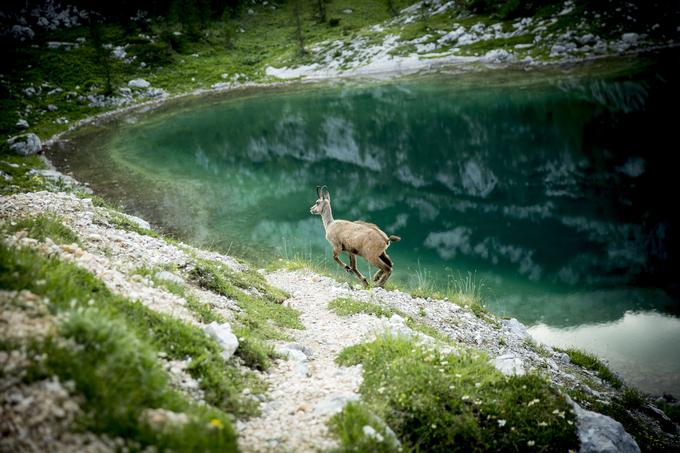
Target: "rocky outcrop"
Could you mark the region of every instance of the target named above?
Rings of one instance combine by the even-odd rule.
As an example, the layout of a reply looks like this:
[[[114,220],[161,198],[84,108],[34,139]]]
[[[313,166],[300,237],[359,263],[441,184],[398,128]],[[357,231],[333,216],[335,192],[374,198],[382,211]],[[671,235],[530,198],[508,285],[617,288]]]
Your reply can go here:
[[[12,152],[18,155],[24,156],[28,156],[36,154],[42,151],[42,145],[41,141],[37,135],[33,133],[28,133],[12,137],[8,141],[9,147]]]
[[[620,423],[608,416],[584,409],[577,404],[570,400],[578,421],[578,434],[581,444],[580,453],[639,453],[640,450],[637,444],[630,434],[625,431],[624,427]]]

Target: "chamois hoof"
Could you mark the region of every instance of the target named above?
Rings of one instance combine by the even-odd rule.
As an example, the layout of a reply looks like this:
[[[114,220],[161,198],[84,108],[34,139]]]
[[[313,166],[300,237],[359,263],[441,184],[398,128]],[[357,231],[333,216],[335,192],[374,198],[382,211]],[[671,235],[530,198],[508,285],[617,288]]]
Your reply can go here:
[[[345,270],[346,272],[351,274],[352,272],[352,268],[349,266],[345,266]]]

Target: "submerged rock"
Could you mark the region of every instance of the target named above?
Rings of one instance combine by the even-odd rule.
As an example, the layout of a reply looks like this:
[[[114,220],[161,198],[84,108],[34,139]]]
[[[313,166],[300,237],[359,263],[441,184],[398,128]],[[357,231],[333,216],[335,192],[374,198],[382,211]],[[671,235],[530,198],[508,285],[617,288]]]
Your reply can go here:
[[[42,151],[42,144],[38,136],[34,132],[11,137],[8,141],[11,151],[15,154],[25,156],[33,155]]]

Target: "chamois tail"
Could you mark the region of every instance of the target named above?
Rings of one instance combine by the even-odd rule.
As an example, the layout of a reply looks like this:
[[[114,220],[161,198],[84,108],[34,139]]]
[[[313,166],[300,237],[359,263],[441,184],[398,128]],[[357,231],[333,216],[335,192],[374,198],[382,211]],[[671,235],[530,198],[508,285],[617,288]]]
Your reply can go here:
[[[401,237],[394,235],[390,235],[389,238],[390,241],[393,242],[397,242],[401,240]]]

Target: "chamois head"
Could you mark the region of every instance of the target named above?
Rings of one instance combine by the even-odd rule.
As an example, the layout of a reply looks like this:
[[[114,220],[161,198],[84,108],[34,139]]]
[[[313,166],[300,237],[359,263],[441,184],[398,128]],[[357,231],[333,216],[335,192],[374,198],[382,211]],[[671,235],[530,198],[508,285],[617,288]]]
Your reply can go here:
[[[330,207],[330,195],[326,186],[317,186],[316,190],[318,199],[316,200],[315,204],[310,207],[310,213],[316,215],[322,215],[322,213]]]

